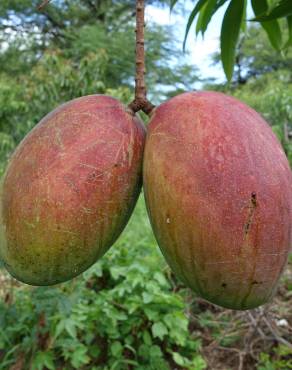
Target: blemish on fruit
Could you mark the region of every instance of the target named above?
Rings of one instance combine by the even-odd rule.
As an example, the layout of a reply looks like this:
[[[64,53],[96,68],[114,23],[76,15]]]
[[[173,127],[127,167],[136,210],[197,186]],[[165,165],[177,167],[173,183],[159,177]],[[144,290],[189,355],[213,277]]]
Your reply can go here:
[[[247,221],[244,226],[244,233],[246,237],[249,232],[252,224],[255,210],[257,206],[257,197],[255,192],[252,192],[251,194],[250,203],[248,208],[249,208]]]

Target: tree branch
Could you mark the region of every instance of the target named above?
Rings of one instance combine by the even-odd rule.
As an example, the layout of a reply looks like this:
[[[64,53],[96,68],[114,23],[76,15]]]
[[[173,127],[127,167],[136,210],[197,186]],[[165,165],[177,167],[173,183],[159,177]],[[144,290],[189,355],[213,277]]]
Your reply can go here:
[[[40,3],[37,7],[37,8],[40,12],[44,7],[48,5],[51,0],[43,0],[42,3]]]
[[[149,115],[154,108],[153,104],[147,100],[147,94],[145,80],[145,60],[144,37],[144,31],[145,25],[144,21],[145,15],[145,4],[144,0],[136,0],[136,67],[135,90],[135,99],[129,105],[129,109],[135,113],[141,110]]]

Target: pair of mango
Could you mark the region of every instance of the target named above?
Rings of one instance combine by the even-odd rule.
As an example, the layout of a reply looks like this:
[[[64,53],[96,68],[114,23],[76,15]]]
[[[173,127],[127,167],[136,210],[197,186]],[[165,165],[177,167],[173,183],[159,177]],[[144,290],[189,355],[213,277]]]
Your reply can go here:
[[[2,182],[0,204],[0,256],[7,270],[16,278],[31,285],[52,285],[66,281],[86,270],[104,254],[120,235],[131,215],[140,192],[143,178],[146,205],[156,239],[168,263],[181,280],[203,298],[222,306],[235,309],[249,309],[267,302],[273,296],[280,276],[286,263],[292,239],[292,175],[286,156],[268,124],[253,110],[234,98],[215,92],[190,92],[171,99],[154,110],[146,134],[142,123],[114,98],[100,95],[85,96],[62,105],[44,118],[24,139],[13,154]]]

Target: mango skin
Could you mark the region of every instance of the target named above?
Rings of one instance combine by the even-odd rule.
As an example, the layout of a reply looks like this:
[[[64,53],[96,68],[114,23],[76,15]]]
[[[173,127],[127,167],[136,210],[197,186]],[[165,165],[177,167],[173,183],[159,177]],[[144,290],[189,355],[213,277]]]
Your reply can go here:
[[[140,121],[127,112],[125,107],[114,98],[100,95],[92,95],[73,100],[61,106],[45,117],[24,139],[17,148],[9,164],[3,180],[0,202],[0,255],[8,271],[17,279],[30,285],[52,285],[71,279],[87,269],[101,257],[115,241],[124,228],[132,212],[141,189],[142,181],[142,161],[146,131]]]
[[[234,98],[215,92],[192,92],[183,94],[171,99],[154,110],[147,132],[143,169],[144,189],[147,208],[156,239],[169,265],[184,283],[202,297],[213,303],[227,308],[243,310],[253,308],[266,303],[274,294],[278,280],[285,266],[292,239],[292,176],[288,162],[280,145],[267,123],[252,109]]]

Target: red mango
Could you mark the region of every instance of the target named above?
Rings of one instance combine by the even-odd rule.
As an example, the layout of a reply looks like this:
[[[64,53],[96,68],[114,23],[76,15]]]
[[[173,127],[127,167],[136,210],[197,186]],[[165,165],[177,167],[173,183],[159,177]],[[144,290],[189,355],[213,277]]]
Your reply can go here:
[[[125,227],[134,207],[140,191],[142,182],[142,161],[145,133],[141,122],[127,111],[125,107],[114,98],[100,95],[93,95],[79,98],[62,105],[44,118],[25,138],[16,149],[9,164],[3,181],[0,202],[0,255],[8,271],[19,280],[32,285],[52,285],[70,279],[84,271],[100,258],[115,241]]]
[[[169,265],[182,281],[200,296],[218,305],[234,309],[250,309],[266,303],[273,296],[280,276],[285,266],[292,239],[292,175],[286,156],[271,129],[261,116],[252,109],[235,98],[216,92],[190,92],[173,98],[155,109],[148,128],[144,158],[144,185],[147,209],[157,241]]]

